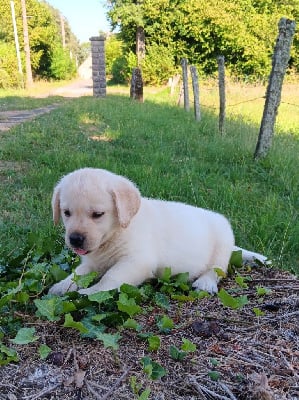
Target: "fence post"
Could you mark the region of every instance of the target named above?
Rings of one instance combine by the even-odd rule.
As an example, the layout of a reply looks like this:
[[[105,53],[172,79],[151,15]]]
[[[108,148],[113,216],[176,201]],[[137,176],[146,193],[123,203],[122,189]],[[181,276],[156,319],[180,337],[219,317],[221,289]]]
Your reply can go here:
[[[106,97],[106,83],[105,48],[105,38],[103,35],[98,37],[92,37],[89,39],[91,43],[92,65],[93,94],[94,97]]]
[[[295,32],[296,22],[285,18],[281,18],[278,25],[279,30],[272,60],[272,68],[266,93],[266,99],[259,134],[258,140],[254,156],[255,159],[261,158],[266,156],[271,145],[274,131],[274,127],[278,109],[280,103],[281,97],[282,84],[290,56],[290,52],[292,41]]]
[[[194,98],[194,109],[195,117],[196,121],[200,121],[201,117],[200,110],[199,93],[199,89],[198,76],[197,70],[195,66],[190,66],[190,70],[192,79],[193,90]]]
[[[226,102],[225,95],[225,63],[224,56],[219,56],[217,57],[218,67],[218,73],[219,95],[219,131],[222,136],[225,132],[224,121],[225,123],[225,100]]]
[[[183,58],[181,61],[183,78],[184,97],[184,107],[186,111],[189,111],[190,109],[189,100],[189,96],[188,77],[188,63],[187,59]]]
[[[133,68],[132,72],[132,76],[130,90],[130,98],[134,99],[140,102],[143,102],[143,83],[141,69],[139,68]]]

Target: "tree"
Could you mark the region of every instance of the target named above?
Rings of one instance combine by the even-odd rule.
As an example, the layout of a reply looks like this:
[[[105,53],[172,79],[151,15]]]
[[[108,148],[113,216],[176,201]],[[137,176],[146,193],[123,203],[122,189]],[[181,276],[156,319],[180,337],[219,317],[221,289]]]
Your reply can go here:
[[[139,25],[143,27],[146,40],[146,58],[149,46],[156,45],[163,49],[171,51],[175,66],[179,64],[181,59],[185,57],[193,64],[197,65],[199,72],[207,74],[215,73],[217,69],[217,55],[223,55],[226,60],[226,67],[231,75],[259,78],[267,78],[271,68],[271,56],[276,34],[276,25],[282,14],[286,15],[290,18],[298,17],[299,9],[299,0],[241,0],[237,2],[230,0],[160,0],[144,0],[140,3],[135,0],[110,0],[108,7],[108,14],[112,27],[120,29],[120,35],[128,51],[135,51],[136,43],[136,30]],[[295,37],[294,42],[295,46],[291,60],[291,66],[299,68],[298,56],[299,44]]]

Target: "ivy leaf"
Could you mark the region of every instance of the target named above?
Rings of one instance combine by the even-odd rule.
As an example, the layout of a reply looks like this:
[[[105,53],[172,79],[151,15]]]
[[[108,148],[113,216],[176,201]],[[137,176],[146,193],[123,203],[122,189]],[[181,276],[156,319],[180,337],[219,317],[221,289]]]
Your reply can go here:
[[[163,271],[163,272],[160,278],[159,277],[159,281],[165,283],[169,283],[172,275],[171,270],[171,268],[170,267],[166,267]]]
[[[35,328],[21,328],[17,333],[16,337],[14,339],[10,339],[12,343],[20,345],[32,343],[38,340],[38,336],[34,336],[35,332]]]
[[[174,328],[174,324],[173,320],[168,317],[168,316],[165,315],[161,317],[157,324],[158,327],[160,331],[165,333],[169,333],[170,330]]]
[[[128,296],[128,298],[133,298],[138,304],[142,299],[142,295],[140,291],[140,289],[135,286],[125,283],[121,285],[120,290],[121,293],[126,293]]]
[[[271,289],[265,288],[267,287],[258,286],[257,285],[256,290],[258,296],[262,296],[267,295],[271,293]]]
[[[118,350],[119,347],[118,342],[121,337],[122,336],[118,333],[114,334],[100,333],[98,333],[96,336],[97,339],[103,342],[104,347],[107,348],[111,347],[114,350]]]
[[[86,334],[84,333],[88,333],[88,329],[81,323],[83,322],[78,322],[74,321],[72,315],[68,313],[68,314],[65,315],[65,321],[63,325],[64,327],[68,327],[73,328],[77,330],[81,333]]]
[[[15,349],[9,348],[1,343],[0,344],[0,365],[6,365],[13,361],[16,362],[20,361],[19,360],[17,353]]]
[[[175,346],[171,345],[170,347],[170,351],[169,351],[171,358],[172,358],[177,361],[181,361],[186,357],[187,353],[188,352],[182,351],[181,351]]]
[[[99,292],[88,295],[88,299],[93,302],[97,302],[99,304],[103,303],[113,298],[113,295],[108,291],[102,291],[100,292]]]
[[[160,348],[161,340],[159,336],[154,335],[149,337],[148,338],[148,344],[149,342],[148,350],[151,351],[156,351]]]
[[[235,297],[231,296],[228,292],[223,289],[221,289],[218,294],[218,296],[224,306],[227,307],[234,309],[236,309],[241,308],[248,303],[248,299],[247,296],[243,296]]]
[[[242,267],[243,263],[242,252],[242,250],[232,251],[231,257],[229,263],[229,264],[234,266],[238,268]]]
[[[74,311],[76,308],[75,304],[69,301],[66,301],[64,297],[56,296],[53,295],[51,298],[41,299],[34,299],[34,303],[37,308],[37,312],[35,313],[39,316],[42,316],[46,318],[50,321],[55,321],[59,320],[61,315],[67,312]]]
[[[181,346],[181,350],[185,351],[189,353],[190,352],[195,352],[196,350],[196,345],[189,340],[184,338],[182,338],[183,344]]]
[[[118,310],[128,314],[131,317],[136,314],[141,312],[141,310],[142,310],[140,306],[136,304],[135,300],[132,298],[128,298],[128,295],[125,293],[120,293],[119,298],[119,299],[117,302]]]
[[[169,309],[170,307],[169,299],[168,298],[165,294],[158,292],[155,295],[155,303],[160,307],[165,309]]]
[[[141,364],[142,362],[144,372],[148,375],[150,379],[156,380],[166,375],[167,372],[166,371],[159,363],[157,363],[154,361],[149,357],[143,357],[141,360]]]
[[[226,277],[226,273],[220,268],[217,267],[215,268],[214,269],[215,272],[219,278],[224,278]]]
[[[138,324],[136,320],[130,318],[128,319],[127,319],[123,325],[125,328],[134,330],[138,332],[142,331],[140,330],[142,329],[140,324]]]
[[[210,371],[209,373],[208,371],[208,376],[210,377],[212,381],[217,381],[219,380],[221,375],[220,374],[218,371]]]
[[[46,359],[51,352],[52,351],[51,348],[44,344],[42,344],[39,348],[38,350],[40,357],[42,360]]]
[[[93,271],[83,275],[78,275],[74,273],[73,281],[77,284],[78,287],[83,288],[87,288],[94,280],[98,275],[98,273],[94,271]]]
[[[260,308],[254,307],[253,310],[255,314],[257,317],[263,316],[265,315],[265,311],[264,313]]]

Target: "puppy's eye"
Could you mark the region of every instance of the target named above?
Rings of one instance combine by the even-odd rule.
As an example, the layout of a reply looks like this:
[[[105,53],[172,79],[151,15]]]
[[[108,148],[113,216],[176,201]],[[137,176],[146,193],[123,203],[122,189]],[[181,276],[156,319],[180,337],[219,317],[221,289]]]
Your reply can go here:
[[[64,209],[64,214],[66,217],[70,217],[71,214],[69,210],[67,208],[65,211]]]
[[[93,212],[92,214],[92,218],[94,219],[98,219],[102,217],[104,214],[104,212]]]

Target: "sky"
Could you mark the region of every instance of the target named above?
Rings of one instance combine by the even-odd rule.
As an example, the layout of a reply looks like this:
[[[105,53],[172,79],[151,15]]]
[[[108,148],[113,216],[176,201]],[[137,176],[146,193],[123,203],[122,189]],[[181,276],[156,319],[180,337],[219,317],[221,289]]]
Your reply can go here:
[[[81,43],[84,42],[88,42],[90,37],[99,35],[99,31],[109,32],[110,26],[106,18],[106,10],[104,6],[105,0],[46,0],[48,4],[59,10],[68,21],[72,31]]]

